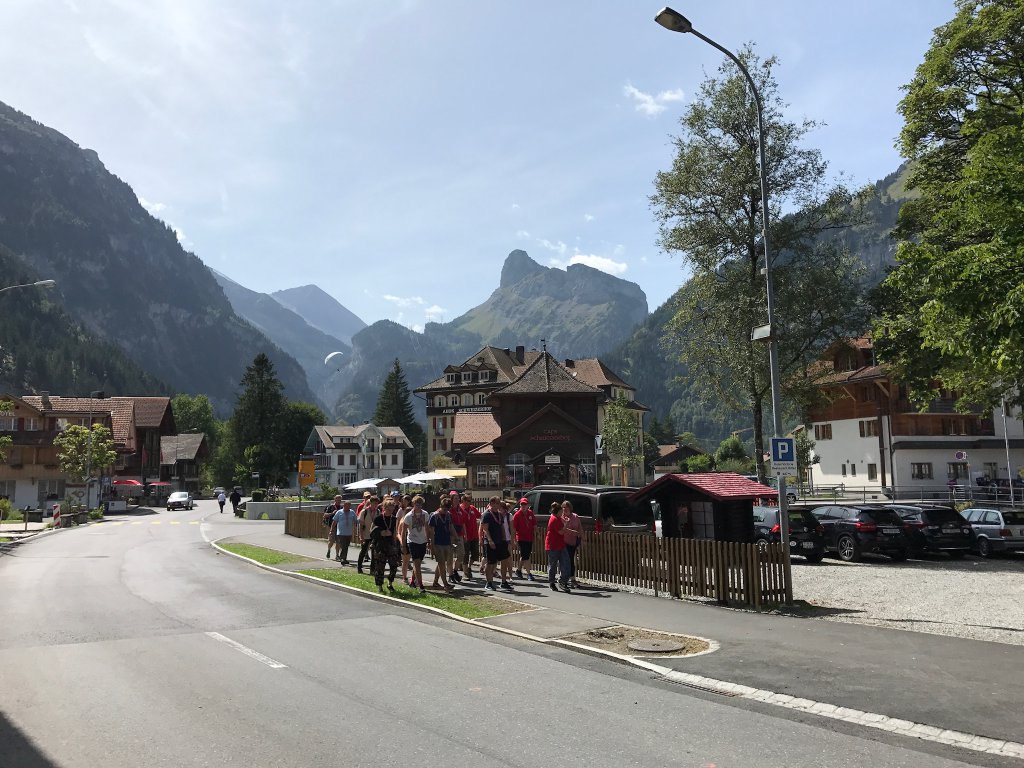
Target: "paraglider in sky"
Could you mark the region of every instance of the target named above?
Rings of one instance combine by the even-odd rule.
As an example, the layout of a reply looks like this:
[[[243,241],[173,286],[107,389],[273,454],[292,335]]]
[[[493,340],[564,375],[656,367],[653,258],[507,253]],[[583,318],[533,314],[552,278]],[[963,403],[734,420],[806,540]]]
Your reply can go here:
[[[332,364],[332,360],[336,364],[341,362],[335,358],[337,358],[345,354],[340,351],[336,351],[327,355],[324,360],[324,364],[327,365]]]

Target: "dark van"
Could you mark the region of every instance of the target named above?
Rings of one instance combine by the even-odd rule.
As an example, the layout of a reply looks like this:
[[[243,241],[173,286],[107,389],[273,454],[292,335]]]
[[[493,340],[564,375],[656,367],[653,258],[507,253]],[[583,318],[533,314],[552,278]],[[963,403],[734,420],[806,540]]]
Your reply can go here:
[[[538,524],[546,525],[551,503],[569,500],[573,506],[573,511],[580,516],[584,530],[593,530],[597,519],[611,522],[610,531],[636,533],[643,532],[654,533],[654,513],[649,503],[629,501],[629,496],[638,489],[626,486],[578,485],[539,485],[524,493],[537,517]]]

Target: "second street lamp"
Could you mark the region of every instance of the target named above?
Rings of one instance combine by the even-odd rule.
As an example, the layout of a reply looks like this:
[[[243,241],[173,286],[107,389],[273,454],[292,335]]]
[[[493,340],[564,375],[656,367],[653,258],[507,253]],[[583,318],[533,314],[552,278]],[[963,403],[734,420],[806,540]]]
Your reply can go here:
[[[52,279],[46,279],[28,283],[8,286],[0,289],[0,293],[10,290],[21,288],[42,288],[47,289],[55,287],[56,281]]]
[[[694,29],[692,24],[686,17],[666,6],[655,17],[656,22],[670,31],[693,35],[721,52],[735,64],[747,81],[756,105],[758,130],[759,173],[760,179],[762,232],[765,264],[762,271],[766,281],[767,325],[752,329],[752,340],[762,340],[768,343],[773,416],[773,431],[775,437],[783,437],[782,424],[780,382],[776,328],[774,320],[774,301],[768,215],[768,191],[763,104],[760,93],[748,70],[739,57],[715,41]],[[780,475],[778,480],[780,535],[787,571],[789,570],[789,545],[788,506],[785,477]],[[791,602],[792,596],[787,593],[787,602]],[[787,572],[787,585],[791,581]]]

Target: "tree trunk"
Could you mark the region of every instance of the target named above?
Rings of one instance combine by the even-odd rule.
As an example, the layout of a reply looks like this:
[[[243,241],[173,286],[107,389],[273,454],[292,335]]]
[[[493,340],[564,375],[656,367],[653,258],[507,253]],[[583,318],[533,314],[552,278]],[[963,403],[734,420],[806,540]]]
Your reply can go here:
[[[766,471],[764,461],[764,451],[763,447],[764,443],[763,426],[763,398],[757,391],[751,391],[751,407],[754,421],[753,426],[753,434],[756,468],[759,481],[764,482],[766,479]]]

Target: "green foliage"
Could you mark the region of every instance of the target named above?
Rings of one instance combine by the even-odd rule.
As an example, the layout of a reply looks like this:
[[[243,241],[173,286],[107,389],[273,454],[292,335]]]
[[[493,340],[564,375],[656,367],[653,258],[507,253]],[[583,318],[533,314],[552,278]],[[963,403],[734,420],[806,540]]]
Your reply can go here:
[[[677,443],[677,436],[675,424],[672,417],[668,416],[662,421],[655,415],[651,417],[651,420],[646,433],[653,437],[657,444],[665,445]]]
[[[334,497],[340,493],[340,489],[330,484],[326,481],[322,481],[318,487],[316,499],[326,501],[333,500]]]
[[[0,499],[0,522],[5,521],[13,521],[12,512],[12,505],[9,499]],[[21,517],[19,512],[18,518],[20,521]]]
[[[603,444],[613,461],[617,458],[622,463],[623,468],[637,466],[643,461],[644,455],[640,437],[640,423],[636,412],[628,407],[626,398],[620,393],[617,398],[611,401],[608,405],[602,430]],[[625,476],[621,482],[627,483]]]
[[[659,442],[650,433],[645,433],[643,437],[643,457],[645,472],[649,474],[653,473],[655,465],[660,457]]]
[[[9,436],[5,435],[0,437],[0,463],[6,462],[8,453],[13,443],[13,439]],[[12,400],[0,400],[0,414],[6,414],[10,412]]]
[[[284,476],[290,464],[289,459],[279,441],[282,429],[286,403],[283,393],[283,386],[276,376],[274,365],[265,354],[260,353],[246,369],[241,382],[243,389],[229,423],[235,458],[235,482],[249,482],[252,473],[258,473],[262,482],[275,483]],[[244,470],[244,476],[239,474],[239,469]]]
[[[288,402],[283,412],[278,437],[278,442],[286,464],[290,470],[297,468],[298,459],[304,450],[310,435],[315,426],[327,424],[326,417],[319,407],[309,403],[299,402]]]
[[[751,412],[758,457],[763,453],[763,419],[770,386],[767,346],[750,340],[751,328],[767,323],[766,285],[760,271],[765,255],[761,232],[762,203],[757,159],[758,127],[756,104],[739,69],[729,60],[719,68],[718,77],[707,78],[682,119],[683,135],[675,140],[676,154],[671,171],[658,173],[651,202],[660,228],[659,244],[667,251],[680,253],[692,276],[676,295],[676,311],[668,327],[669,340],[684,365],[691,389],[705,402]],[[857,263],[836,240],[824,236],[852,223],[852,196],[844,187],[827,183],[827,165],[818,151],[803,147],[804,136],[817,125],[810,121],[786,122],[774,75],[775,58],[761,60],[748,46],[739,53],[763,97],[768,180],[775,308],[775,336],[779,340],[781,376],[791,399],[808,387],[795,373],[806,369],[833,340],[860,331],[864,320]]]
[[[806,429],[801,429],[796,432],[795,439],[798,473],[801,478],[806,477],[806,472],[808,468],[820,462],[820,457],[812,453],[815,446],[815,441],[811,438]]]
[[[431,460],[431,465],[433,469],[440,469],[453,468],[456,466],[454,461],[450,458],[441,453],[436,453]]]
[[[261,502],[265,501],[267,493],[266,488],[257,488],[252,491],[251,497],[251,501],[256,502]]]
[[[84,482],[115,462],[116,456],[110,430],[103,425],[95,424],[91,428],[75,425],[71,425],[53,439],[57,449],[60,471],[74,482]]]
[[[732,435],[721,442],[715,453],[715,465],[721,467],[722,463],[731,460],[749,460],[746,449],[743,443],[737,435]]]
[[[381,387],[372,421],[376,426],[396,426],[401,428],[415,448],[405,450],[404,467],[419,466],[421,457],[417,449],[423,437],[423,429],[417,421],[412,407],[410,391],[399,360],[395,358],[391,369]]]
[[[189,432],[200,432],[206,435],[208,447],[212,452],[216,450],[225,424],[216,418],[212,404],[206,395],[192,395],[179,393],[172,398],[171,405],[177,431],[179,434]]]
[[[1013,405],[1024,405],[1024,208],[1024,68],[1024,5],[1014,0],[958,0],[955,18],[935,31],[931,45],[898,107],[905,121],[900,138],[901,150],[913,163],[908,186],[920,195],[903,206],[899,219],[898,265],[873,298],[879,314],[875,346],[880,358],[907,384],[919,405],[931,399],[938,384],[959,394],[958,407],[993,406],[1005,395]]]
[[[753,474],[756,468],[755,461],[751,458],[729,458],[721,461],[716,461],[715,467],[716,471],[725,472],[733,472],[739,474]]]
[[[677,436],[677,444],[681,446],[689,447],[694,449],[703,450],[701,442],[693,432],[685,432]]]
[[[98,520],[103,519],[104,515],[104,511],[102,507],[97,507],[89,511],[88,516],[90,520]]]
[[[685,471],[692,473],[700,473],[709,472],[714,469],[714,457],[710,454],[703,453],[688,457],[684,462]]]

